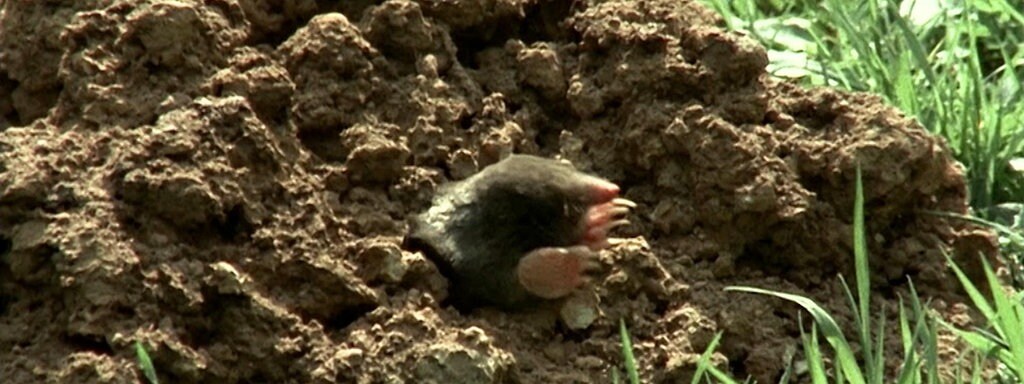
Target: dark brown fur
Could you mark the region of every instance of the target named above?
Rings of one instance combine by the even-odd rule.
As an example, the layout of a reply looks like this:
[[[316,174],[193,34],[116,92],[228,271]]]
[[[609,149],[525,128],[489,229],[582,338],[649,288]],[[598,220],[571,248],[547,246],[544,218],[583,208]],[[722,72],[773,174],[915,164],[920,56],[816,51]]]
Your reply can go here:
[[[578,245],[583,234],[580,224],[583,215],[592,203],[592,186],[584,175],[565,163],[527,155],[513,155],[465,180],[447,185],[435,194],[431,208],[413,218],[407,244],[424,252],[450,281],[450,302],[461,309],[485,305],[513,309],[542,300],[524,290],[517,279],[515,271],[520,258],[532,250],[543,247]]]

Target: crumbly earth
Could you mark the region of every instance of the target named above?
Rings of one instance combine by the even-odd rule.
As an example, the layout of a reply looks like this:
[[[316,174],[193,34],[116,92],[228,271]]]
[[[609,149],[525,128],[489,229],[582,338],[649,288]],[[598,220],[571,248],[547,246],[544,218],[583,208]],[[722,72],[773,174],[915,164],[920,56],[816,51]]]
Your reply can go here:
[[[798,307],[777,299],[722,290],[729,285],[747,285],[806,295],[826,306],[847,329],[853,321],[837,275],[852,276],[851,217],[856,166],[863,168],[874,306],[893,317],[909,277],[940,315],[961,325],[972,321],[944,264],[944,250],[975,273],[978,252],[993,253],[991,233],[925,213],[927,209],[966,212],[964,177],[943,142],[874,96],[800,87],[767,78],[765,50],[748,38],[723,31],[720,19],[694,1],[449,0],[327,1],[301,0],[57,0],[3,2],[0,11],[0,375],[5,383],[66,382],[137,383],[134,341],[146,346],[164,382],[429,383],[605,383],[621,365],[618,320],[630,326],[644,382],[688,382],[699,356],[719,331],[723,337],[713,361],[736,375],[775,383],[789,359],[800,360]],[[401,248],[408,216],[424,208],[438,185],[463,178],[513,152],[558,157],[621,185],[625,197],[638,203],[630,225],[616,232],[629,240],[604,252],[594,288],[597,312],[578,311],[571,327],[548,307],[514,314],[484,308],[465,314],[444,305],[448,283],[421,254]],[[946,336],[941,353],[951,362],[962,349]]]

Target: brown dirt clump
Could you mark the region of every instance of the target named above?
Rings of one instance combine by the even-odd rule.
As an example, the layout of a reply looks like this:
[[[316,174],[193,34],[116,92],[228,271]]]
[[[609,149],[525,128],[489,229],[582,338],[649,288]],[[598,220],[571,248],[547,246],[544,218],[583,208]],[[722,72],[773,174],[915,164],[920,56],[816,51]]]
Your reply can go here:
[[[767,78],[765,50],[746,38],[722,31],[717,17],[693,1],[349,1],[341,2],[236,0],[190,1],[6,1],[0,10],[0,374],[6,382],[139,382],[132,342],[147,345],[160,375],[168,382],[604,382],[619,363],[618,319],[630,325],[645,382],[680,382],[693,374],[696,359],[717,332],[725,333],[715,361],[735,374],[773,383],[798,343],[797,308],[779,300],[722,291],[727,285],[749,285],[808,295],[830,309],[845,326],[852,321],[836,274],[852,275],[851,216],[856,165],[864,172],[875,305],[891,314],[910,277],[922,293],[955,304],[957,285],[944,266],[943,249],[970,267],[978,251],[993,252],[989,233],[923,213],[923,209],[966,212],[964,176],[941,141],[873,96],[803,89]],[[464,314],[444,305],[448,283],[422,255],[401,248],[407,216],[424,208],[438,185],[466,177],[513,152],[558,156],[621,185],[626,197],[640,203],[631,225],[618,233],[630,239],[606,252],[595,291],[600,313],[581,328],[564,326],[551,307],[515,314],[486,309]],[[936,306],[945,317],[965,318],[962,305]]]

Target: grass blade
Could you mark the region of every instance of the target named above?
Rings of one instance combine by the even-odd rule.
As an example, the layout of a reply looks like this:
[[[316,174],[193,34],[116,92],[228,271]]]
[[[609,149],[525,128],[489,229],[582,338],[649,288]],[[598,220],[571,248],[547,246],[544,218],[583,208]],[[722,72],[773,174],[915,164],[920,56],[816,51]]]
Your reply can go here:
[[[735,286],[725,287],[725,291],[733,291],[760,294],[777,297],[794,303],[802,307],[809,312],[825,338],[836,354],[837,363],[845,375],[848,381],[854,384],[864,384],[865,380],[847,340],[835,320],[820,306],[811,299],[797,295],[767,290],[753,287]]]
[[[635,358],[632,347],[631,339],[626,326],[624,320],[620,319],[620,335],[622,343],[622,352],[625,362],[626,370],[631,384],[639,384],[640,382]]]
[[[820,350],[820,346],[816,327],[811,327],[811,333],[808,338],[801,320],[800,328],[803,345],[811,378],[813,383],[826,383],[828,378],[826,377],[824,360]]]
[[[733,379],[723,372],[719,370],[710,363],[711,358],[719,343],[723,332],[718,332],[711,341],[708,346],[697,361],[697,368],[691,381],[691,384],[696,384],[700,382],[701,378],[705,378],[706,372],[723,383],[736,383]]]
[[[159,384],[155,369],[151,359],[146,350],[140,342],[136,341],[134,346],[136,351],[137,358],[139,366],[143,374],[151,384]]]
[[[1024,337],[1020,328],[1024,326],[1024,320],[1019,315],[1023,305],[1019,302],[1011,303],[998,279],[987,261],[983,256],[982,261],[996,309],[997,317],[994,322],[1001,338],[1007,347],[1009,359],[1003,361],[1014,373],[1020,379],[1024,379]]]
[[[857,299],[856,306],[860,340],[862,344],[863,358],[866,366],[864,370],[873,383],[881,384],[882,376],[877,368],[882,355],[872,356],[874,352],[871,337],[870,286],[870,276],[868,266],[868,260],[864,216],[864,195],[860,164],[856,165],[855,196],[853,218],[853,236],[855,271],[855,275],[857,287]]]

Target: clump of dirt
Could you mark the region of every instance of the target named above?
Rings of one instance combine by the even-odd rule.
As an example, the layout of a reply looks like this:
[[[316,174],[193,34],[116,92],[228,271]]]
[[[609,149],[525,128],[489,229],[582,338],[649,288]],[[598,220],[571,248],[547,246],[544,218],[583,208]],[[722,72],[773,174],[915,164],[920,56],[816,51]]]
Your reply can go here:
[[[161,377],[170,382],[603,382],[620,363],[618,319],[630,325],[645,382],[679,382],[692,376],[697,358],[719,331],[725,333],[715,361],[735,374],[773,383],[798,345],[797,308],[779,300],[722,291],[727,285],[749,285],[807,295],[829,308],[844,326],[853,323],[836,274],[852,275],[851,218],[856,167],[862,168],[876,307],[892,314],[911,277],[919,291],[935,298],[940,314],[961,323],[968,321],[944,262],[944,249],[971,269],[978,252],[995,252],[990,233],[924,213],[928,210],[966,212],[964,174],[941,141],[873,96],[803,89],[767,78],[765,50],[744,37],[723,31],[717,17],[693,1],[353,1],[331,6],[315,1],[218,0],[206,2],[99,0],[3,3],[0,20],[0,359],[5,382],[139,382],[132,345],[137,340],[148,348]],[[564,326],[550,307],[513,314],[486,308],[463,314],[446,305],[447,282],[423,255],[401,248],[409,215],[425,208],[433,191],[445,182],[464,178],[514,152],[566,158],[580,168],[613,180],[640,206],[622,236],[630,239],[602,254],[603,270],[594,286],[601,313],[583,329]]]

